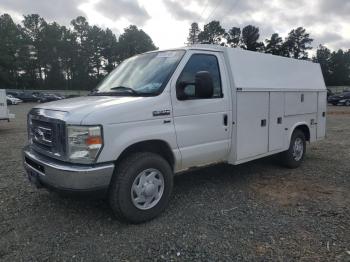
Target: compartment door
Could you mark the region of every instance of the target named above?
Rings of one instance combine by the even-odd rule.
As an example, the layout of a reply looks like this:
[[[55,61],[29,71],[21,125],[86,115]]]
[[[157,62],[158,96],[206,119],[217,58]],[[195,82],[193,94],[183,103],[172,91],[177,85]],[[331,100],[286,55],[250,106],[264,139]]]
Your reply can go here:
[[[286,92],[285,95],[285,116],[290,116],[304,114],[316,113],[317,111],[317,92]]]
[[[326,133],[326,116],[327,98],[327,93],[325,92],[319,92],[318,95],[318,107],[317,126],[317,138],[324,138]]]
[[[285,132],[283,124],[284,120],[284,93],[282,92],[270,92],[270,104],[269,127],[269,151],[273,151],[281,149],[283,149],[284,145],[284,140]]]
[[[267,153],[268,149],[268,126],[269,96],[269,92],[237,92],[237,160],[253,157],[262,154]]]

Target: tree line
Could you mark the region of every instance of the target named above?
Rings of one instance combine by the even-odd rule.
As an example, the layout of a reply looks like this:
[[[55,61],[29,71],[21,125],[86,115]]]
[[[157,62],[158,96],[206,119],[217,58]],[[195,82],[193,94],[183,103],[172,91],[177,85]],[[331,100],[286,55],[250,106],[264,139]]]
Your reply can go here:
[[[94,25],[90,25],[84,17],[80,16],[72,20],[69,27],[62,26],[55,22],[49,23],[43,18],[36,14],[26,15],[20,24],[16,24],[9,14],[1,14],[0,19],[0,88],[35,89],[48,89],[91,90],[109,72],[119,63],[125,59],[136,54],[157,49],[152,40],[143,30],[138,29],[135,25],[129,25],[118,38],[110,29],[103,29]]]
[[[191,45],[200,43],[215,44],[232,47],[239,47],[248,50],[261,52],[298,59],[311,60],[320,64],[326,84],[327,85],[350,85],[350,49],[346,50],[339,49],[338,51],[333,51],[322,45],[318,47],[313,57],[309,58],[308,51],[312,49],[311,45],[313,41],[308,32],[303,27],[299,27],[290,31],[288,35],[284,39],[277,33],[273,33],[270,38],[260,41],[260,35],[259,28],[252,25],[248,25],[242,28],[237,27],[233,27],[226,31],[221,25],[219,21],[212,21],[204,25],[203,30],[200,29],[198,23],[195,22],[191,24],[187,41],[187,45]]]
[[[142,30],[133,24],[126,28],[118,38],[110,29],[103,29],[94,25],[90,25],[84,17],[80,16],[72,20],[69,26],[62,26],[55,22],[49,23],[37,14],[25,15],[21,23],[17,25],[9,14],[1,14],[0,19],[0,88],[35,89],[46,89],[91,90],[109,72],[123,60],[136,54],[157,49],[151,38]],[[191,24],[187,41],[188,45],[200,43],[217,44],[232,47],[239,47],[244,49],[299,59],[307,59],[320,63],[325,80],[327,85],[350,85],[350,50],[341,50],[333,51],[322,45],[318,47],[313,57],[309,58],[308,51],[312,49],[313,40],[305,29],[301,27],[291,30],[284,40],[278,33],[273,33],[269,38],[261,41],[259,27],[248,25],[242,28],[235,27],[225,30],[218,21],[211,21],[200,30],[197,22]]]

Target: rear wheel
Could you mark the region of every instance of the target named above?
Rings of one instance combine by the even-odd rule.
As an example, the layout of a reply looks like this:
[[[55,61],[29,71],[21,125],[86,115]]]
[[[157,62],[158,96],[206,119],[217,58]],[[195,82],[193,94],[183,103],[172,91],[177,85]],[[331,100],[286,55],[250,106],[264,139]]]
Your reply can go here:
[[[304,133],[299,129],[296,129],[293,133],[291,138],[290,145],[288,150],[282,153],[282,160],[284,165],[289,168],[296,168],[300,166],[304,158],[306,151],[306,141]]]
[[[119,164],[110,185],[109,196],[110,205],[113,210],[115,215],[119,218],[134,223],[140,223],[151,219],[157,216],[167,207],[173,187],[173,175],[172,170],[168,162],[163,158],[156,154],[148,152],[136,153],[123,159]]]

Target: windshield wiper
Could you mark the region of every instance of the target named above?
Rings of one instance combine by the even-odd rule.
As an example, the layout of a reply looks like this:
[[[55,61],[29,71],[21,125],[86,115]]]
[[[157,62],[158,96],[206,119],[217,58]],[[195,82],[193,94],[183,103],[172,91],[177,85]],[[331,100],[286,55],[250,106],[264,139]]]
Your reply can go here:
[[[149,93],[139,92],[129,87],[121,86],[116,86],[118,87],[114,87],[110,88],[111,91],[104,92],[100,92],[97,90],[87,95],[92,96],[122,96],[128,94],[135,96],[154,96],[158,94],[156,93]]]
[[[113,87],[109,89],[112,90],[119,90],[123,91],[123,90],[134,94],[135,95],[139,95],[141,94],[132,88],[123,86],[116,86],[118,87]]]

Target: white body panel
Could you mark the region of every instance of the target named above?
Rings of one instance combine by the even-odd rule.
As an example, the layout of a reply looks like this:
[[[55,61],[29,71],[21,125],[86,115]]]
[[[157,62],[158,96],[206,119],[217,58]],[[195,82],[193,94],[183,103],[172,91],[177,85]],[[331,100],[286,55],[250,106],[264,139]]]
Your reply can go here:
[[[231,69],[234,76],[234,83],[236,88],[249,89],[286,91],[293,90],[299,90],[303,91],[310,90],[325,90],[325,85],[323,79],[321,70],[318,64],[303,60],[299,60],[268,54],[243,50],[235,48],[223,48],[227,55],[231,65]]]
[[[10,114],[9,109],[8,111],[7,104],[6,91],[4,89],[0,89],[0,120],[7,120],[12,119],[16,116],[14,114]]]
[[[283,92],[270,92],[269,97],[269,135],[268,142],[269,146],[268,151],[272,151],[284,149],[286,145],[285,144],[285,138],[287,133],[284,126],[284,113],[283,115],[285,101]]]
[[[175,158],[175,172],[196,166],[206,165],[216,162],[225,162],[236,164],[284,151],[288,149],[292,133],[297,126],[304,125],[310,130],[310,143],[325,136],[325,129],[326,91],[319,64],[236,49],[203,45],[183,48],[187,51],[162,93],[154,97],[118,97],[96,96],[75,98],[40,105],[37,107],[68,112],[64,120],[68,124],[103,125],[104,147],[97,161],[101,163],[115,161],[125,149],[138,142],[153,140],[161,140],[167,143]],[[216,99],[203,99],[179,101],[176,96],[175,85],[183,68],[193,54],[208,54],[216,56],[219,64],[223,97]],[[170,114],[165,116],[153,116],[152,111],[170,110]],[[227,114],[227,125],[222,121]],[[262,127],[262,120],[266,121]]]
[[[0,90],[0,119],[6,119],[7,117],[7,108],[6,95],[5,90]]]
[[[268,124],[267,124],[269,109],[269,96],[268,92],[238,92],[237,97],[237,160],[240,160],[258,155],[263,154],[268,152]],[[262,126],[262,121],[266,122]]]
[[[312,113],[316,113],[317,111],[317,99],[318,95],[317,92],[286,92],[285,95],[285,115],[287,116],[292,115],[296,115]]]
[[[228,127],[223,124],[224,115],[228,115],[231,110],[230,103],[230,95],[229,82],[226,75],[224,61],[219,53],[207,52],[206,53],[217,57],[221,71],[221,77],[223,88],[224,97],[215,99],[199,99],[180,101],[177,99],[175,89],[176,81],[188,60],[193,54],[202,53],[197,51],[189,51],[183,59],[181,64],[173,75],[173,79],[170,86],[173,111],[173,116],[177,139],[177,143],[182,156],[182,162],[181,169],[185,169],[194,166],[199,166],[209,164],[215,162],[219,162],[226,161],[231,139]]]

